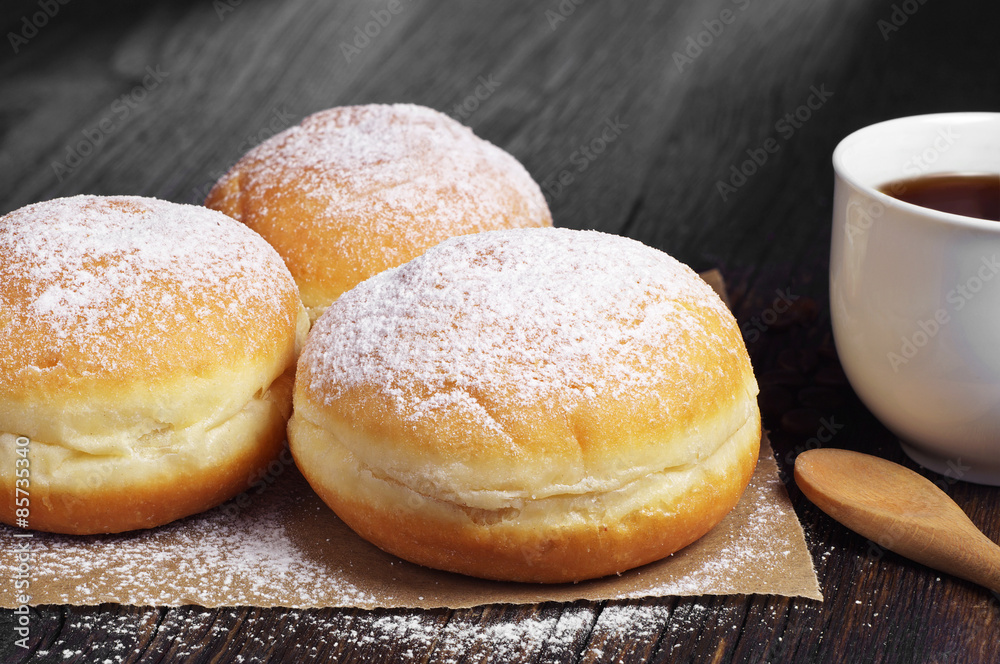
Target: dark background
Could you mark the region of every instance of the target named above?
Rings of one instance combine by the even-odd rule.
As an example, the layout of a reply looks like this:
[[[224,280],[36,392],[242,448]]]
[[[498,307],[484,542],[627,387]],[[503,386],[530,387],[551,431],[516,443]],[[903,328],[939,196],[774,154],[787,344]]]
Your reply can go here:
[[[342,48],[389,2],[155,0],[143,3],[71,1],[54,12],[34,34],[26,27],[41,10],[37,1],[6,0],[0,10],[0,214],[39,200],[81,193],[146,195],[198,204],[213,182],[250,146],[317,110],[344,104],[406,101],[452,113],[487,79],[497,88],[459,120],[517,157],[546,190],[556,225],[625,234],[664,250],[698,269],[719,268],[724,274],[762,386],[762,408],[783,473],[825,420],[843,424],[829,445],[858,449],[906,463],[894,438],[864,409],[842,377],[830,339],[827,299],[833,148],[849,132],[882,119],[941,111],[1000,110],[1000,2],[738,0],[631,2],[401,0],[401,11],[349,60]],[[830,521],[789,485],[827,597],[824,603],[769,597],[669,598],[645,601],[421,612],[415,618],[435,637],[406,656],[398,639],[357,639],[389,618],[418,612],[332,610],[300,612],[239,608],[39,607],[33,618],[32,651],[38,661],[174,661],[181,646],[193,661],[330,658],[483,661],[711,660],[716,661],[991,661],[1000,648],[1000,603],[983,590],[901,559]],[[543,616],[579,615],[581,628],[564,641],[549,634],[502,653],[486,638],[471,649],[449,638],[447,625],[467,624],[485,634],[504,624],[514,630]],[[1000,490],[924,473],[940,483],[994,541],[1000,539]],[[624,629],[601,617],[628,605],[663,616],[656,633]],[[719,186],[770,138],[778,146],[745,182],[724,198]],[[606,121],[618,122],[622,133],[580,171],[578,149],[599,135]],[[806,102],[815,89],[830,97],[790,134],[779,122]],[[10,644],[12,614],[0,614],[0,660],[19,661],[27,654]],[[782,293],[796,305],[772,324],[759,323]],[[553,183],[565,168],[574,179],[560,191]],[[716,23],[724,9],[733,13],[730,24]],[[10,33],[28,39],[14,47]]]

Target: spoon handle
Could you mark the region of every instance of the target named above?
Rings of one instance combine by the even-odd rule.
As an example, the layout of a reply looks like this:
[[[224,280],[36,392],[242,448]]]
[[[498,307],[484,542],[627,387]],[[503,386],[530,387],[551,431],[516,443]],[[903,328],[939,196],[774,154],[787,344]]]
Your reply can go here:
[[[979,537],[971,543],[968,553],[969,557],[965,562],[968,574],[951,573],[988,588],[995,593],[1000,594],[1000,546],[993,542],[977,529],[975,533]]]
[[[886,549],[933,568],[973,582],[1000,594],[1000,547],[981,532],[956,503],[930,481],[909,469],[884,459],[845,450],[817,449],[800,454],[796,461],[794,474],[797,484],[807,498],[835,520]]]
[[[930,567],[981,585],[1000,594],[1000,546],[990,540],[967,518],[958,518],[957,514],[953,524],[929,524],[914,531],[912,541],[903,541],[899,547],[885,546],[891,550]]]

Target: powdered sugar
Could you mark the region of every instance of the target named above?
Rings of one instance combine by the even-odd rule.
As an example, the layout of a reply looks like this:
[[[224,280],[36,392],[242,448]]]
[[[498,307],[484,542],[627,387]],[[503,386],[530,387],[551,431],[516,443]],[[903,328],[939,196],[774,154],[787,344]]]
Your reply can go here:
[[[779,576],[782,570],[793,568],[801,560],[804,543],[801,529],[786,527],[796,519],[783,485],[773,468],[773,459],[768,455],[759,462],[768,466],[766,474],[758,471],[743,495],[737,509],[741,530],[715,529],[712,556],[707,556],[691,567],[682,560],[674,567],[677,573],[674,578],[629,596],[637,598],[664,595],[683,595],[701,592],[728,593],[738,592],[752,593],[760,578]],[[674,557],[687,556],[691,549],[684,549]],[[766,544],[759,538],[766,532]]]
[[[807,547],[765,440],[757,472],[737,508],[705,537],[667,559],[617,576],[578,584],[548,585],[502,584],[421,568],[379,551],[353,533],[323,505],[285,455],[250,490],[218,508],[156,529],[117,535],[81,537],[34,533],[31,540],[15,539],[19,531],[0,524],[0,573],[12,579],[18,564],[14,544],[31,541],[33,552],[29,593],[37,604],[95,604],[107,601],[137,604],[225,606],[240,605],[309,607],[336,606],[460,607],[488,603],[529,603],[694,594],[771,593],[821,598]],[[594,619],[586,613],[564,614],[558,623],[532,626],[546,633],[545,641],[571,642],[580,630],[588,630]],[[601,624],[627,624],[637,630],[639,608],[628,605],[601,616]],[[522,634],[526,624],[492,632],[489,638]],[[479,628],[455,626],[451,633],[479,632]],[[423,613],[398,618],[420,624]],[[383,622],[377,635],[396,629]],[[10,593],[0,598],[8,607],[15,597]]]
[[[505,606],[487,610],[415,612],[383,611],[368,612],[284,611],[278,609],[267,612],[265,621],[255,613],[240,609],[207,610],[191,607],[113,615],[101,609],[74,609],[67,612],[62,631],[34,653],[39,657],[110,663],[154,657],[166,649],[173,660],[195,656],[210,642],[218,653],[223,640],[222,659],[234,662],[257,662],[280,654],[288,661],[356,660],[456,664],[473,661],[487,663],[570,661],[631,661],[642,646],[652,648],[662,634],[666,644],[677,639],[683,645],[705,628],[704,621],[689,620],[692,614],[703,618],[709,614],[731,622],[737,630],[743,616],[715,603],[709,609],[695,599],[673,608],[673,604],[582,603],[559,606],[546,605],[512,615]],[[69,645],[75,635],[97,631],[108,638],[91,640],[83,651]],[[149,630],[155,623],[158,633],[176,637],[149,644]],[[255,625],[253,630],[246,629],[247,618]],[[677,635],[678,622],[684,630],[683,636]]]
[[[556,625],[558,617],[554,615],[532,617],[523,621],[483,624],[473,616],[455,616],[444,625],[428,624],[418,616],[390,614],[375,617],[361,629],[355,628],[351,636],[358,646],[390,647],[398,651],[400,643],[409,646],[403,657],[407,660],[419,659],[428,649],[436,653],[435,661],[445,664],[456,663],[473,652],[484,650],[490,653],[490,661],[503,662],[512,660],[522,652],[539,650]]]
[[[426,107],[399,104],[341,107],[318,112],[252,150],[221,181],[208,200],[211,206],[227,211],[268,237],[288,235],[287,224],[296,223],[298,247],[282,240],[283,251],[298,279],[303,265],[312,264],[310,274],[323,273],[331,261],[357,271],[360,279],[385,267],[399,264],[448,236],[514,226],[535,226],[552,223],[541,189],[514,157],[480,138],[449,117]],[[237,177],[238,187],[227,187]]]
[[[259,311],[280,312],[294,287],[280,258],[260,237],[219,212],[147,198],[79,196],[29,205],[0,219],[0,279],[5,285],[0,298],[9,328],[5,332],[4,355],[24,367],[39,364],[39,355],[56,358],[75,352],[79,374],[119,369],[122,337],[150,349],[149,363],[155,365],[156,349],[166,338],[190,335],[204,343],[224,344],[233,332],[249,332]],[[31,358],[32,345],[21,339],[22,334],[45,339],[44,351]],[[246,342],[251,349],[259,340],[247,333]]]
[[[483,220],[510,208],[512,200],[524,202],[524,219],[537,219],[548,214],[540,190],[516,159],[474,135],[471,130],[437,111],[416,105],[398,104],[358,106],[319,112],[254,150],[250,160],[264,155],[252,173],[276,187],[302,187],[335,209],[339,215],[356,209],[360,216],[375,216],[388,220],[398,218],[400,209],[437,224],[449,224],[474,215]],[[422,223],[401,224],[396,230],[418,232]],[[515,189],[517,196],[509,196],[509,189]],[[336,218],[327,218],[327,223],[336,223]],[[484,224],[473,231],[492,227]]]
[[[315,606],[330,602],[330,591],[335,592],[337,604],[364,605],[376,601],[369,592],[353,585],[338,566],[329,566],[314,559],[294,541],[287,526],[297,527],[316,501],[295,473],[283,473],[281,490],[266,490],[260,481],[261,499],[247,501],[241,497],[208,512],[153,529],[117,535],[77,537],[43,533],[34,534],[33,595],[59,587],[54,602],[92,604],[108,601],[139,605],[274,605]],[[257,497],[257,488],[247,493]]]
[[[503,395],[509,404],[533,404],[544,400],[569,408],[598,396],[654,400],[664,413],[677,404],[658,401],[665,381],[676,383],[678,400],[688,400],[704,371],[723,371],[719,367],[688,364],[692,349],[713,353],[735,353],[734,344],[705,331],[706,317],[732,317],[717,295],[690,269],[663,253],[626,238],[593,232],[548,228],[498,231],[450,239],[403,266],[375,276],[342,296],[315,325],[303,356],[312,373],[311,389],[332,399],[358,385],[377,385],[393,398],[398,416],[414,420],[433,418],[440,409],[459,408],[484,425],[498,427],[480,401],[480,395]]]
[[[297,621],[300,629],[307,628],[322,635],[319,650],[341,654],[363,653],[368,661],[382,661],[384,657],[400,662],[432,661],[438,664],[454,664],[470,661],[504,663],[515,661],[605,661],[601,655],[633,653],[637,643],[655,643],[657,635],[670,627],[673,611],[669,605],[611,603],[605,606],[592,603],[558,605],[541,605],[526,616],[523,611],[513,620],[506,607],[492,607],[483,611],[459,611],[445,615],[433,612],[406,613],[394,612],[358,613],[345,620],[340,616],[330,620],[321,614],[306,614]]]

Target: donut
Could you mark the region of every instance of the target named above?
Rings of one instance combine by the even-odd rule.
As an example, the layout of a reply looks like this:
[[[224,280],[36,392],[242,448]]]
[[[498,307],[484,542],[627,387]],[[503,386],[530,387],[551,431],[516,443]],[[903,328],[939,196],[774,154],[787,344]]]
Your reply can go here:
[[[592,231],[538,228],[495,231],[449,239],[409,262],[368,279],[340,297],[314,325],[298,363],[289,444],[297,464],[314,490],[351,529],[383,550],[420,565],[494,580],[547,583],[573,582],[620,572],[663,558],[703,536],[736,505],[756,466],[761,434],[755,375],[736,321],[716,293],[689,268],[664,253],[633,240]]]
[[[310,115],[299,124],[270,138],[243,156],[211,189],[204,205],[228,214],[258,232],[279,251],[296,281],[313,322],[340,295],[368,277],[412,259],[439,242],[452,236],[508,228],[552,226],[551,216],[541,190],[520,163],[507,152],[475,136],[471,130],[440,112],[413,104],[342,106]]]
[[[113,533],[156,526],[210,508],[247,489],[249,479],[281,453],[290,410],[295,362],[309,325],[293,279],[278,255],[266,242],[243,225],[214,210],[147,198],[79,196],[30,205],[0,217],[0,444],[1,522],[39,530],[71,534]]]

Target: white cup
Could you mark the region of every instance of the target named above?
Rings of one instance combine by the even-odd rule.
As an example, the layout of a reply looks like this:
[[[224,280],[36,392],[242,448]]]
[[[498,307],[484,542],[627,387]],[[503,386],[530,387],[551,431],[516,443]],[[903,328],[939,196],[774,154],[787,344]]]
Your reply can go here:
[[[837,349],[844,369],[857,394],[878,419],[900,437],[904,451],[919,464],[952,478],[1000,486],[1000,222],[956,215],[910,204],[881,193],[877,188],[894,181],[938,173],[1000,173],[1000,113],[949,113],[901,118],[866,127],[846,137],[834,151],[835,186],[830,270],[831,315]]]

